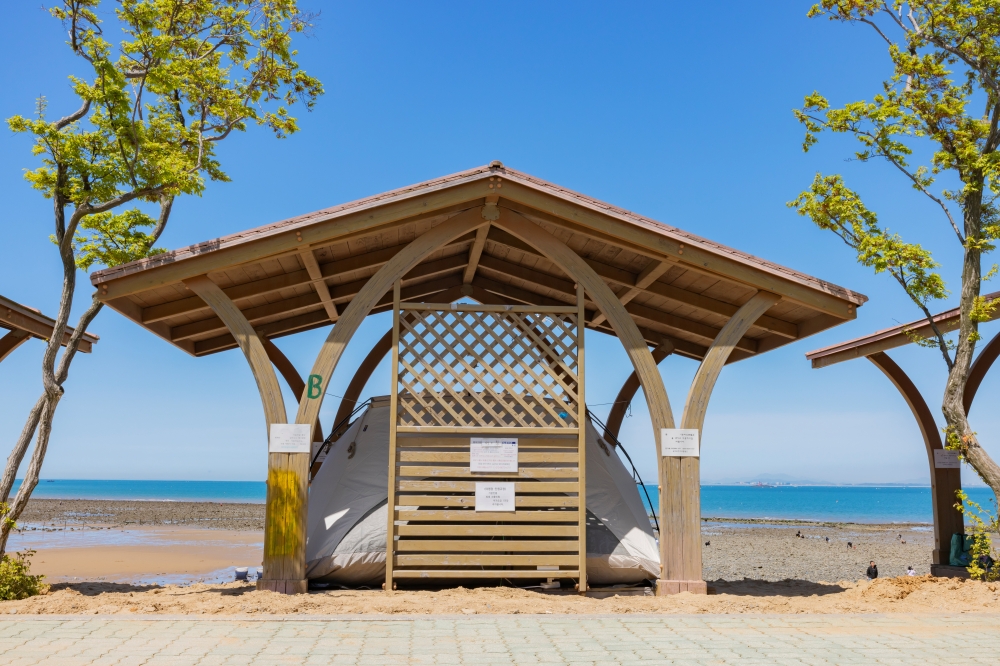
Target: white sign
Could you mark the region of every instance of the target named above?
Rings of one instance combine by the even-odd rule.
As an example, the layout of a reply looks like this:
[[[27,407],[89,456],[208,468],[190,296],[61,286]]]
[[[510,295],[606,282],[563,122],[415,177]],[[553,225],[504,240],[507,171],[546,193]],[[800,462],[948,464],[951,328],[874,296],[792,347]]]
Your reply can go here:
[[[311,442],[312,426],[305,424],[271,424],[270,429],[269,446],[268,451],[274,453],[311,453]]]
[[[661,429],[661,455],[665,457],[669,456],[694,457],[699,457],[699,431],[696,429]]]
[[[934,449],[934,465],[936,469],[960,469],[961,467],[959,456],[959,452],[954,450],[948,450]]]
[[[470,438],[470,472],[518,472],[518,439],[488,438]]]
[[[498,512],[515,512],[515,494],[513,482],[475,482],[475,511]]]

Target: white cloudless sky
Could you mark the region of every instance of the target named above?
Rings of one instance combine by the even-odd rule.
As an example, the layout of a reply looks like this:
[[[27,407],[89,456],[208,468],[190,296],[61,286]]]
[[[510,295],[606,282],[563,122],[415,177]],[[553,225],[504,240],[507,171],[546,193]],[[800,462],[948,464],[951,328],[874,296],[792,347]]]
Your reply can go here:
[[[855,321],[725,369],[712,398],[703,435],[702,474],[705,482],[737,481],[765,474],[832,483],[928,482],[927,460],[920,433],[903,400],[875,367],[862,359],[814,371],[804,357],[805,352],[913,319],[919,314],[891,281],[856,265],[849,250],[784,205],[809,185],[815,172],[842,173],[889,227],[934,250],[954,291],[961,252],[940,215],[885,165],[853,163],[851,142],[827,137],[808,155],[801,151],[802,131],[790,112],[815,89],[837,103],[872,97],[890,71],[884,50],[868,30],[804,18],[811,1],[706,5],[695,3],[345,3],[302,0],[303,7],[322,11],[312,35],[297,42],[300,64],[328,89],[314,113],[300,115],[301,133],[279,142],[257,127],[226,141],[219,154],[232,183],[210,185],[202,198],[179,199],[161,246],[175,248],[498,160],[517,169],[868,295]],[[77,357],[58,413],[43,478],[263,480],[266,473],[266,438],[262,409],[249,368],[237,349],[196,360],[107,309],[90,329],[102,337],[93,354]],[[37,167],[27,137],[0,132],[0,194],[4,202],[0,248],[0,294],[55,315],[61,277],[51,234],[51,206],[22,179],[23,169]],[[61,26],[35,3],[12,3],[0,30],[8,55],[0,73],[0,114],[32,114],[36,97],[46,95],[52,117],[76,109],[66,76],[83,71],[69,52]],[[0,448],[5,456],[40,390],[41,343],[32,340],[0,365]],[[617,339],[587,333],[587,396],[595,414],[604,415],[631,367]],[[938,413],[946,368],[933,351],[910,347],[892,352]],[[641,392],[621,436],[647,481],[655,481],[653,437]],[[366,320],[340,365],[328,391],[340,396],[371,344],[389,328],[388,314]],[[988,451],[999,456],[1000,419],[989,406],[1000,394],[996,372],[980,389],[972,421]],[[660,364],[674,410],[679,417],[697,363],[677,357]],[[327,329],[276,341],[303,374],[310,368]],[[365,395],[388,394],[388,365],[383,361]],[[339,399],[328,396],[321,415],[328,430]],[[81,272],[77,314],[89,299],[89,280]],[[987,339],[1000,328],[992,324],[983,327]]]

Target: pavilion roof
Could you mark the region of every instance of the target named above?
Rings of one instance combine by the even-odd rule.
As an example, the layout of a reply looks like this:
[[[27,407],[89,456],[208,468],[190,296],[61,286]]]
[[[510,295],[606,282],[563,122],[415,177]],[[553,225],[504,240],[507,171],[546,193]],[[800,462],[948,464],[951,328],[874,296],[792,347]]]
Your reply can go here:
[[[47,341],[52,335],[55,324],[55,320],[42,314],[39,310],[16,302],[0,295],[0,329],[15,331],[20,331],[31,337]],[[79,350],[90,354],[92,345],[98,341],[100,337],[86,332],[82,337]],[[72,327],[67,327],[64,333],[63,346],[68,342],[74,330]]]
[[[285,220],[93,273],[90,277],[106,304],[183,350],[198,356],[236,347],[235,341],[212,311],[181,282],[205,273],[227,293],[263,336],[277,337],[331,324],[367,279],[407,243],[447,218],[496,199],[500,208],[516,212],[560,238],[584,258],[621,298],[648,341],[655,345],[669,339],[678,354],[700,359],[720,328],[757,290],[768,290],[784,297],[740,341],[732,361],[760,353],[854,318],[865,296],[544,181],[495,163]],[[575,303],[573,280],[530,246],[493,225],[482,248],[474,248],[476,233],[471,233],[432,253],[403,279],[403,300],[453,300],[486,292],[509,302],[538,305]],[[614,333],[588,300],[588,325],[597,330]],[[389,308],[388,295],[375,311]]]
[[[811,361],[813,368],[820,368],[856,358],[866,357],[876,353],[907,345],[917,339],[928,338],[933,335],[933,330],[925,317],[910,322],[807,353],[806,358]],[[953,308],[933,316],[934,323],[943,334],[958,329],[960,324],[960,308]],[[983,296],[987,300],[1000,299],[1000,290]],[[1000,318],[1000,312],[994,311],[989,320]]]

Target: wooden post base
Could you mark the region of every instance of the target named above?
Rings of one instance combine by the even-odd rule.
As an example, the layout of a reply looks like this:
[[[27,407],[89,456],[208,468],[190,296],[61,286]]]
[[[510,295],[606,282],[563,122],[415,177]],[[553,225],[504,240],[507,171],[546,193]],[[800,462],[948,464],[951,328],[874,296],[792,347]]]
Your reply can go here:
[[[308,592],[308,580],[277,580],[261,579],[257,581],[257,589],[271,591],[286,594],[303,594]]]
[[[656,581],[656,596],[664,596],[686,592],[690,592],[694,594],[708,594],[707,583],[701,580],[668,580],[660,579]]]

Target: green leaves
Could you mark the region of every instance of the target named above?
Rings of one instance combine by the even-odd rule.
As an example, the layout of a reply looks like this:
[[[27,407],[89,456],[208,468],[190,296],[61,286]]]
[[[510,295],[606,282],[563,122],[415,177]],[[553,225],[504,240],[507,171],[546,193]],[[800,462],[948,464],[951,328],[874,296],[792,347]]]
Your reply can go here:
[[[855,251],[859,264],[873,268],[875,273],[889,273],[901,284],[911,298],[919,304],[925,305],[932,300],[946,298],[947,292],[943,278],[934,270],[940,266],[933,260],[930,252],[919,245],[904,242],[900,236],[880,227],[876,215],[864,205],[857,193],[848,188],[840,175],[824,176],[817,174],[810,188],[787,205],[796,209],[799,214],[808,217],[820,228],[831,231]]]
[[[47,198],[56,199],[57,209],[71,208],[69,222],[56,225],[56,240],[63,251],[79,250],[78,265],[87,268],[95,264],[113,265],[149,255],[153,244],[140,229],[150,220],[137,211],[108,216],[104,214],[130,202],[160,202],[184,194],[201,195],[208,180],[228,181],[216,155],[215,144],[255,124],[269,128],[280,139],[299,130],[290,107],[300,103],[310,110],[323,90],[321,83],[301,70],[291,46],[293,36],[309,28],[309,17],[299,12],[295,0],[119,0],[112,2],[124,39],[106,38],[100,18],[105,12],[98,0],[65,0],[50,13],[62,22],[69,36],[68,46],[91,68],[89,77],[69,77],[81,102],[80,110],[54,121],[44,116],[44,97],[35,118],[15,116],[7,120],[10,131],[33,136],[32,152],[41,158],[41,166],[25,172],[26,179]],[[79,224],[92,233],[77,237]]]
[[[137,209],[131,209],[118,214],[110,211],[85,217],[80,225],[80,229],[91,232],[90,235],[78,233],[74,240],[77,266],[82,270],[87,270],[93,265],[116,266],[149,256],[162,253],[164,249],[152,248],[157,239],[141,230],[145,227],[154,227],[157,221]]]

